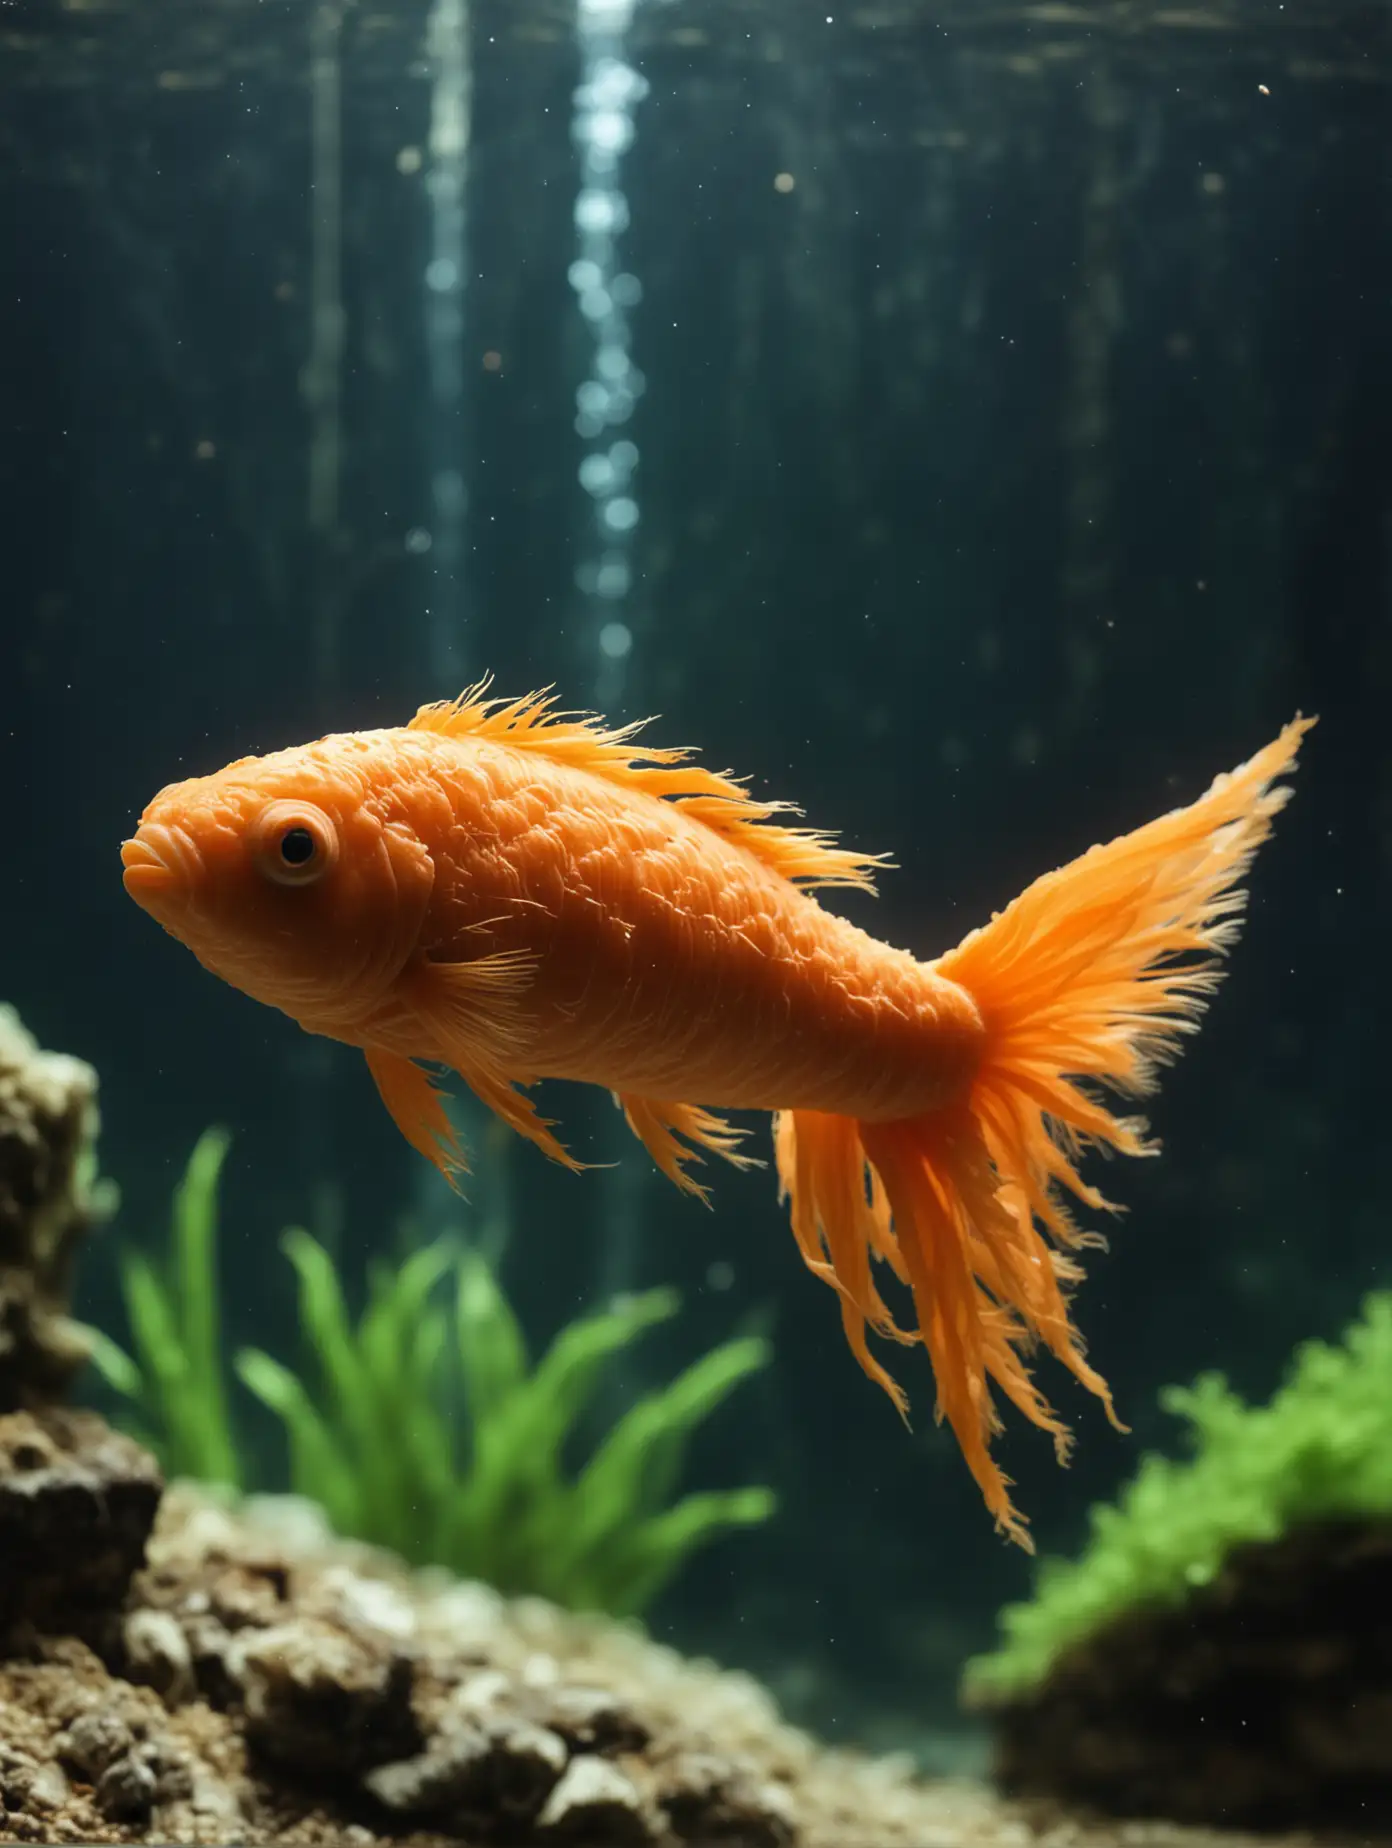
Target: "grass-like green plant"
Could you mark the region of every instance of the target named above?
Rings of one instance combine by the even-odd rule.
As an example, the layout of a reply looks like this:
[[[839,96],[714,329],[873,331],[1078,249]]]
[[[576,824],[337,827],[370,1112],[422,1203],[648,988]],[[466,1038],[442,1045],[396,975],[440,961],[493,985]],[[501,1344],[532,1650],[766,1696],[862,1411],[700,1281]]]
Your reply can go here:
[[[1217,1373],[1161,1393],[1164,1408],[1188,1420],[1191,1457],[1180,1461],[1149,1454],[1116,1504],[1091,1510],[1091,1539],[1077,1560],[1046,1559],[1038,1569],[1033,1599],[1001,1612],[1002,1648],[968,1664],[964,1685],[968,1698],[988,1701],[1022,1695],[1039,1685],[1062,1653],[1126,1611],[1181,1603],[1192,1591],[1211,1582],[1235,1545],[1275,1540],[1298,1526],[1339,1518],[1392,1514],[1392,1293],[1373,1293],[1337,1345],[1312,1340],[1297,1349],[1284,1383],[1265,1406],[1248,1406]]]
[[[233,1437],[222,1348],[216,1263],[219,1179],[230,1141],[225,1131],[211,1128],[200,1137],[173,1197],[167,1262],[162,1269],[139,1251],[122,1251],[118,1264],[135,1353],[134,1359],[101,1330],[86,1329],[92,1360],[107,1382],[135,1407],[132,1430],[155,1454],[168,1474],[236,1488],[241,1484],[241,1459]]]
[[[679,1298],[668,1289],[633,1296],[568,1324],[533,1366],[517,1319],[483,1256],[444,1241],[414,1252],[399,1267],[372,1265],[365,1307],[352,1318],[333,1259],[307,1232],[294,1227],[281,1242],[298,1280],[299,1316],[312,1382],[258,1349],[241,1350],[234,1365],[241,1384],[277,1416],[287,1434],[290,1488],[322,1505],[336,1531],[498,1586],[616,1615],[639,1614],[697,1549],[723,1530],[764,1521],[775,1503],[763,1487],[692,1494],[673,1502],[692,1433],[741,1382],[768,1361],[768,1342],[754,1335],[724,1343],[629,1409],[572,1471],[580,1427],[608,1370],[640,1335],[675,1315]],[[217,1183],[228,1140],[211,1131],[198,1143],[175,1199],[167,1273],[136,1253],[121,1255],[122,1279],[138,1359],[97,1333],[93,1357],[102,1374],[137,1410],[140,1432],[172,1474],[255,1488],[232,1431],[220,1342],[216,1269]]]
[[[533,1368],[520,1328],[487,1263],[473,1251],[454,1257],[443,1243],[416,1252],[399,1270],[376,1266],[363,1316],[353,1325],[329,1255],[297,1228],[285,1234],[284,1247],[299,1276],[300,1316],[318,1376],[318,1392],[263,1352],[245,1351],[236,1360],[242,1382],[282,1419],[289,1437],[292,1487],[322,1504],[339,1530],[514,1592],[534,1592],[565,1604],[628,1614],[646,1606],[693,1550],[722,1528],[762,1521],[773,1501],[761,1487],[691,1496],[669,1506],[690,1433],[768,1355],[765,1341],[751,1336],[720,1346],[625,1414],[572,1477],[562,1456],[608,1367],[640,1334],[676,1313],[677,1297],[666,1289],[635,1296],[566,1326]],[[454,1422],[446,1409],[460,1384],[465,1418]],[[450,1291],[445,1303],[433,1299],[442,1282]]]

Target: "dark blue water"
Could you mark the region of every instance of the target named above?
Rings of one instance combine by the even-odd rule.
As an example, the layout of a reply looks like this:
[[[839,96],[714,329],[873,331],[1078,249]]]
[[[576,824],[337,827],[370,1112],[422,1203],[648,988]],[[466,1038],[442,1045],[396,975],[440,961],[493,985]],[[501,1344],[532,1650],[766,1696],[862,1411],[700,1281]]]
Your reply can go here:
[[[642,5],[607,46],[640,80],[618,96],[620,230],[605,315],[582,313],[575,97],[585,47],[565,6],[442,6],[74,9],[30,3],[0,12],[4,568],[0,700],[6,795],[0,986],[46,1043],[90,1058],[103,1074],[103,1165],[124,1190],[116,1238],[158,1239],[173,1177],[205,1123],[233,1128],[224,1231],[229,1333],[294,1352],[294,1313],[278,1230],[305,1218],[333,1239],[351,1286],[422,1198],[417,1163],[381,1112],[357,1055],[321,1044],[207,976],[124,898],[116,849],[160,783],[325,731],[391,723],[489,669],[505,693],[555,681],[564,703],[638,716],[899,865],[856,920],[925,956],[949,946],[1040,871],[1198,791],[1300,710],[1320,712],[1290,807],[1257,865],[1249,927],[1210,1017],[1153,1108],[1165,1155],[1104,1178],[1130,1210],[1080,1293],[1077,1316],[1134,1432],[1123,1438],[1057,1376],[1045,1383],[1081,1438],[1066,1476],[1037,1432],[1012,1428],[1001,1452],[1045,1550],[1072,1546],[1087,1509],[1169,1433],[1155,1391],[1210,1366],[1261,1394],[1299,1337],[1334,1333],[1388,1266],[1381,1168],[1391,1016],[1382,969],[1392,868],[1392,497],[1387,28],[1367,9],[1294,20],[1279,5],[1223,10]],[[610,1288],[676,1282],[688,1304],[673,1341],[630,1390],[756,1317],[772,1327],[777,1364],[702,1435],[694,1479],[774,1483],[781,1516],[703,1557],[654,1615],[677,1643],[754,1666],[839,1736],[916,1740],[953,1726],[956,1670],[1028,1579],[1026,1560],[997,1540],[955,1449],[933,1426],[926,1362],[902,1368],[919,1410],[911,1437],[845,1352],[833,1299],[802,1270],[769,1173],[714,1173],[715,1211],[678,1197],[618,1135],[609,1101],[559,1090],[546,1102],[580,1152],[623,1162],[623,1178],[563,1175],[520,1145],[503,1155],[512,1214],[505,1280],[536,1340]],[[605,364],[635,388],[622,422],[577,428],[577,390]],[[86,1265],[82,1308],[121,1332],[109,1236]],[[577,471],[621,441],[620,480]]]

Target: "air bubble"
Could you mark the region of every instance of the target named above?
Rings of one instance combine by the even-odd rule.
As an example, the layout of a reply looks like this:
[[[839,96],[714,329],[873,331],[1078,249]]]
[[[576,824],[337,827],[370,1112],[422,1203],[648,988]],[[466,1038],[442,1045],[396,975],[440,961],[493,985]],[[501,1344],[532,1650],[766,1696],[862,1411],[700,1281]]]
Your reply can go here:
[[[631,532],[637,525],[639,518],[639,510],[635,500],[628,496],[619,496],[608,502],[603,509],[601,517],[604,522],[611,530],[621,533]]]
[[[599,497],[609,492],[615,481],[615,471],[609,457],[601,454],[592,454],[584,458],[579,466],[578,477],[582,486],[592,495]]]
[[[618,600],[625,596],[630,588],[631,574],[627,561],[620,556],[607,557],[599,567],[594,582],[595,594],[608,600]]]

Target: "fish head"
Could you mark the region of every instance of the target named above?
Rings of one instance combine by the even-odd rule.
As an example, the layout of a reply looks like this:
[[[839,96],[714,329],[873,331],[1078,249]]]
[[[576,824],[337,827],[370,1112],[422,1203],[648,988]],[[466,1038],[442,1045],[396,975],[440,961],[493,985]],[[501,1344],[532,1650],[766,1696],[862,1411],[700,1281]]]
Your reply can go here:
[[[215,774],[168,785],[148,804],[133,837],[122,845],[123,881],[129,895],[216,975],[259,1000],[284,1010],[309,1028],[346,1037],[379,1006],[416,948],[434,880],[431,856],[410,828],[378,802],[368,733],[263,757],[242,759]]]

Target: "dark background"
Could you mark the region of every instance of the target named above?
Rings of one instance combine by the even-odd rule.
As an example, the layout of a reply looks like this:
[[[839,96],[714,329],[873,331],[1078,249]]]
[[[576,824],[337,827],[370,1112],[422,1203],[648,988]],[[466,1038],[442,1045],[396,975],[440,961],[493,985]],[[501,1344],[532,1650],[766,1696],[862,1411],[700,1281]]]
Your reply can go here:
[[[1392,854],[1392,490],[1387,27],[1369,10],[1126,12],[858,8],[770,4],[645,6],[628,43],[651,87],[623,173],[633,217],[623,259],[644,283],[633,348],[649,384],[629,432],[642,451],[627,710],[662,713],[657,728],[900,864],[856,918],[926,955],[951,944],[1040,870],[1197,792],[1300,710],[1319,712],[1290,807],[1256,868],[1250,924],[1211,1017],[1153,1109],[1166,1156],[1107,1177],[1130,1210],[1081,1294],[1078,1318],[1134,1432],[1122,1439],[1056,1375],[1046,1383],[1082,1440],[1066,1476],[1037,1432],[1012,1430],[1003,1455],[1045,1550],[1074,1546],[1087,1508],[1170,1433],[1155,1390],[1213,1365],[1264,1395],[1295,1340],[1338,1331],[1366,1288],[1386,1281],[1387,945]],[[122,896],[116,848],[159,784],[325,730],[396,722],[455,687],[430,683],[426,608],[454,609],[463,670],[588,703],[595,621],[571,581],[589,531],[571,417],[590,354],[565,273],[574,253],[573,46],[563,9],[513,0],[475,3],[464,397],[453,432],[472,491],[464,572],[444,587],[404,535],[429,521],[424,189],[397,154],[425,140],[431,74],[417,1],[342,14],[345,387],[342,515],[327,537],[306,524],[310,168],[307,4],[70,12],[30,1],[0,20],[0,518],[0,737],[5,791],[0,986],[44,1042],[93,1060],[103,1076],[103,1165],[124,1191],[119,1223],[87,1265],[82,1308],[121,1331],[110,1245],[162,1236],[170,1184],[204,1124],[232,1126],[224,1241],[230,1332],[293,1353],[293,1304],[276,1234],[290,1218],[332,1223],[350,1280],[396,1233],[418,1177],[357,1061],[216,984]],[[919,1415],[912,1439],[845,1352],[833,1299],[801,1270],[769,1173],[716,1172],[714,1214],[666,1189],[634,1145],[643,1233],[627,1282],[679,1282],[688,1305],[659,1373],[758,1313],[772,1318],[777,1366],[704,1435],[694,1473],[712,1484],[769,1479],[784,1498],[778,1523],[704,1557],[654,1615],[661,1634],[758,1669],[824,1729],[884,1741],[952,1727],[956,1670],[1029,1578],[1024,1558],[995,1539],[965,1469],[933,1424],[926,1366],[907,1368]],[[516,1150],[507,1284],[538,1341],[616,1274],[601,1185]],[[617,1148],[607,1101],[560,1092],[549,1100],[580,1152]]]

